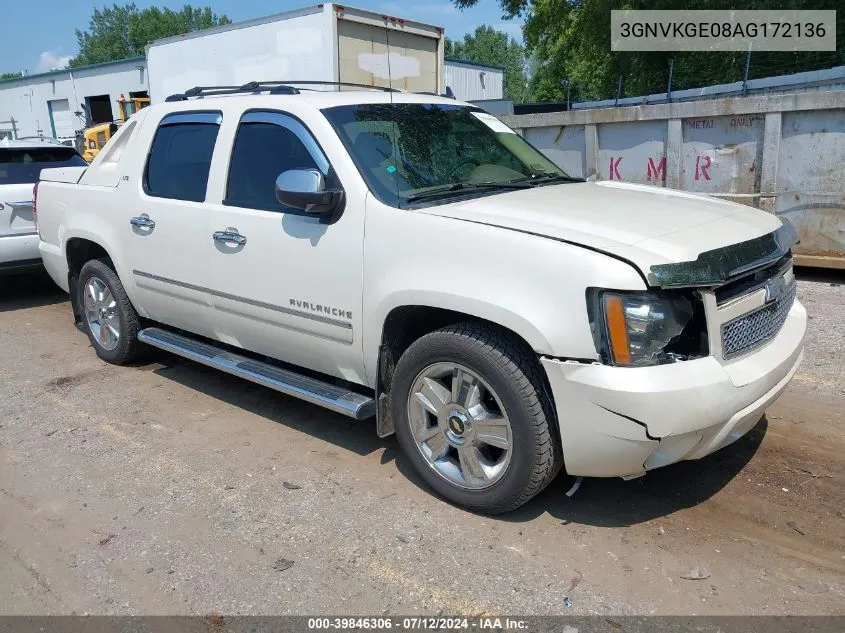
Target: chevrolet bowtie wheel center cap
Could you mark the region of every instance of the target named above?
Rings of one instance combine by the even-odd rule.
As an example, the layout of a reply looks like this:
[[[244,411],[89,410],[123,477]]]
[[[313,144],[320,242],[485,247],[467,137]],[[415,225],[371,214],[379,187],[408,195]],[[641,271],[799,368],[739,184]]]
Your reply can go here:
[[[458,415],[454,415],[449,418],[449,427],[452,432],[457,436],[461,436],[465,433],[466,427],[464,422]]]

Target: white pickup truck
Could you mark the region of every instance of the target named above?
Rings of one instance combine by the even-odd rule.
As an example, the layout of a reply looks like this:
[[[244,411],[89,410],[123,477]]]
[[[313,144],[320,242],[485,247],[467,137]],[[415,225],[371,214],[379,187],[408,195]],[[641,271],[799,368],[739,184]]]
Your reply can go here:
[[[155,346],[358,419],[374,417],[381,437],[395,432],[407,459],[434,491],[458,505],[489,513],[512,510],[540,492],[562,468],[571,475],[637,477],[656,467],[704,456],[738,439],[753,427],[790,381],[802,357],[807,313],[796,300],[790,249],[797,239],[792,228],[771,214],[720,200],[659,188],[570,178],[511,129],[476,107],[445,98],[400,92],[303,90],[281,83],[212,90],[195,89],[135,114],[90,166],[42,171],[36,206],[41,255],[52,278],[71,294],[73,309],[100,358],[112,363],[130,363],[145,345]]]

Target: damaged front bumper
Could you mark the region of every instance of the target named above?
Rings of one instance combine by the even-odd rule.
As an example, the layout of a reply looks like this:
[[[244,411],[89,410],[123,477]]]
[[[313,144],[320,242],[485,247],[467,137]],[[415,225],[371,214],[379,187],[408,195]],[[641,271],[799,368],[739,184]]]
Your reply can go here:
[[[628,368],[542,358],[556,404],[566,471],[571,475],[636,477],[651,469],[683,460],[698,459],[733,442],[754,427],[770,404],[781,394],[796,371],[803,355],[803,343],[807,320],[804,308],[796,300],[780,332],[765,345],[744,357],[728,363],[719,362],[715,356],[652,367]]]

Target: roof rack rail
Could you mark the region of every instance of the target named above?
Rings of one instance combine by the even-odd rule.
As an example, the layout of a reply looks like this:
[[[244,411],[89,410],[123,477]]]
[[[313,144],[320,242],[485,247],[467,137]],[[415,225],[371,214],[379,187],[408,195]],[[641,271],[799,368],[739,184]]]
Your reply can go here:
[[[303,80],[301,81],[291,80],[276,82],[259,82],[261,86],[282,84],[280,85],[325,85],[343,87],[352,87],[375,90],[386,92],[400,92],[398,89],[385,86],[378,86],[359,83],[311,80]]]
[[[414,94],[426,95],[444,97],[442,98],[447,98],[455,100],[456,98],[451,88],[447,87],[445,93],[439,94],[437,92],[429,91],[424,91],[413,93]]]
[[[287,81],[249,82],[240,86],[197,86],[189,89],[184,92],[171,95],[166,98],[165,102],[183,101],[193,98],[202,98],[208,96],[214,96],[236,94],[257,94],[263,92],[267,92],[271,94],[299,94],[300,90],[295,86],[316,85],[322,85],[344,87],[342,86],[378,90],[388,92],[398,92],[396,88],[369,85],[357,83],[309,80],[289,80]]]

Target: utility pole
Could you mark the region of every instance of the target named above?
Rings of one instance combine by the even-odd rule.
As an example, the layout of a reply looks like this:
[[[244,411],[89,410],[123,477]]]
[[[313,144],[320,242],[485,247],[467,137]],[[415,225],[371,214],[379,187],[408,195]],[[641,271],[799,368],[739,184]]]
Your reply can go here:
[[[671,101],[671,95],[673,75],[674,57],[671,57],[669,63],[669,70],[667,90],[667,103]]]
[[[748,79],[751,57],[751,50],[749,47],[748,53],[747,51],[744,73],[742,91],[742,96],[747,96],[747,87]]]
[[[624,75],[620,74],[618,81],[617,88],[616,97],[614,105],[617,105],[622,92],[623,80]]]
[[[566,111],[570,110],[571,79],[567,78],[561,80],[561,84],[566,87]]]

